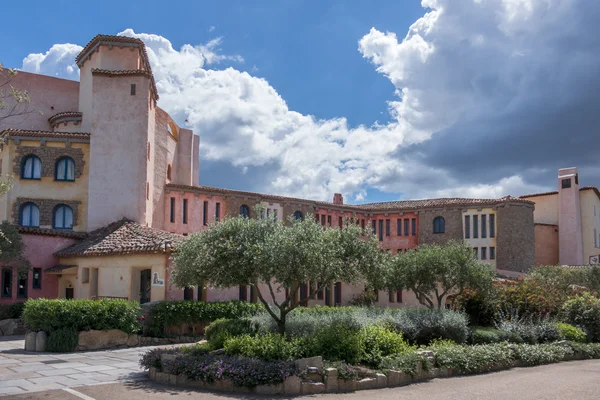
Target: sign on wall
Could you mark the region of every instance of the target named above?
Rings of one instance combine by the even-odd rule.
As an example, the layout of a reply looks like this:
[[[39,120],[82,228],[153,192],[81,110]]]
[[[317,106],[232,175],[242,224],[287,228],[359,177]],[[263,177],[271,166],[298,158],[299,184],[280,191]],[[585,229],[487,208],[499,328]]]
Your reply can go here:
[[[159,276],[158,272],[154,272],[152,278],[152,286],[164,286],[164,279],[161,279]]]
[[[594,256],[590,256],[589,260],[589,264],[592,265],[596,265],[600,264],[600,255],[596,255]]]

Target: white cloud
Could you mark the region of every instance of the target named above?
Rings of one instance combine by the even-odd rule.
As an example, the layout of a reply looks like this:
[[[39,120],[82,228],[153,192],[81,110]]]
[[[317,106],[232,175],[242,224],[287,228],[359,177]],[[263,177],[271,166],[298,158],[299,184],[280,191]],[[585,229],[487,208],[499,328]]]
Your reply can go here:
[[[58,76],[66,78],[78,80],[79,76],[79,70],[75,62],[76,55],[83,49],[81,46],[73,44],[55,44],[46,53],[33,53],[28,55],[23,61],[22,70],[25,71],[41,74]]]
[[[329,200],[334,192],[340,192],[356,201],[367,201],[367,187],[401,194],[408,198],[449,196],[497,197],[549,189],[543,185],[531,185],[525,176],[540,169],[534,164],[521,171],[474,167],[481,175],[479,180],[468,181],[450,166],[432,166],[418,150],[445,138],[443,132],[470,120],[500,117],[512,110],[528,106],[547,95],[547,84],[540,85],[540,78],[564,87],[563,76],[549,79],[547,60],[553,60],[552,29],[566,29],[572,33],[577,31],[576,22],[562,20],[575,12],[567,0],[423,0],[422,5],[429,8],[401,40],[392,32],[385,33],[373,28],[357,43],[360,53],[395,85],[397,97],[389,102],[389,110],[395,119],[387,125],[349,127],[344,117],[322,120],[289,109],[285,101],[267,81],[234,68],[212,69],[219,62],[244,62],[241,56],[223,55],[219,48],[222,39],[217,38],[204,45],[185,45],[176,50],[165,37],[126,30],[119,34],[141,38],[146,44],[161,97],[159,104],[181,123],[186,122],[201,138],[201,156],[205,160],[235,167],[238,176],[221,184],[236,187],[235,181],[252,180],[255,190]],[[55,45],[46,54],[32,54],[25,59],[23,67],[37,72],[70,76],[77,45]],[[572,60],[559,65],[561,75],[581,67]],[[487,137],[483,130],[471,138]],[[468,140],[462,147],[472,146]]]

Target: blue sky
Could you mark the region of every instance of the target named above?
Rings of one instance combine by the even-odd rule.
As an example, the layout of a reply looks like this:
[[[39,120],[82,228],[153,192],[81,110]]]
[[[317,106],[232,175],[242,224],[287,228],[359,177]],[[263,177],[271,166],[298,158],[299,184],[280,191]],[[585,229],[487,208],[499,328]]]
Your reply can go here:
[[[11,2],[2,7],[7,16],[0,25],[0,59],[4,64],[35,72],[78,80],[74,56],[97,33],[137,36],[146,43],[161,97],[159,104],[180,123],[194,130],[201,137],[200,184],[324,200],[339,192],[351,203],[441,197],[496,197],[555,190],[558,168],[578,166],[583,185],[600,186],[597,133],[600,122],[600,30],[600,3],[583,0],[422,0],[321,0],[162,2],[149,0],[139,5],[128,2]]]

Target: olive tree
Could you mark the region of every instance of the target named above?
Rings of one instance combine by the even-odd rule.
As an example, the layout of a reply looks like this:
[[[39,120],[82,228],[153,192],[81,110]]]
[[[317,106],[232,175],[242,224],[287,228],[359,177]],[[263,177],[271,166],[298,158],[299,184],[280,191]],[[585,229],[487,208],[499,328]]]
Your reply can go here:
[[[286,317],[289,312],[313,299],[327,286],[336,282],[355,283],[366,282],[373,287],[384,287],[388,255],[380,250],[376,238],[365,234],[360,227],[350,224],[342,229],[334,228],[325,229],[308,216],[305,220],[296,220],[290,217],[286,223],[276,221],[271,218],[252,219],[241,217],[228,218],[204,231],[192,235],[180,245],[173,257],[172,282],[179,287],[188,287],[202,285],[224,288],[246,285],[253,286],[259,300],[277,324],[280,333],[285,332]],[[309,282],[306,298],[298,299],[299,288]],[[284,297],[276,294],[285,292]]]
[[[458,294],[468,287],[472,288],[484,293],[491,289],[495,278],[495,271],[492,265],[479,263],[474,256],[473,249],[464,243],[452,242],[445,245],[424,245],[403,254],[399,253],[391,259],[388,283],[392,289],[407,289],[414,292],[418,301],[429,308],[442,308],[447,297]]]
[[[0,123],[9,118],[24,116],[30,112],[29,107],[30,99],[29,94],[26,90],[22,90],[12,85],[12,81],[18,72],[13,69],[4,68],[1,62],[0,64]]]
[[[25,256],[25,245],[23,242],[22,237],[16,226],[10,224],[6,221],[3,221],[0,225],[0,264],[6,266],[13,266],[18,267],[18,277],[26,277],[30,266],[30,263]]]

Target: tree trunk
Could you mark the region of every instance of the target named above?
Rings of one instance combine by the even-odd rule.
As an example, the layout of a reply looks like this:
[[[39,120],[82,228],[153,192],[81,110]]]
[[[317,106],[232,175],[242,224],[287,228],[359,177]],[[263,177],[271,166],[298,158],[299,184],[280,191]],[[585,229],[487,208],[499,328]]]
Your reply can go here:
[[[279,334],[283,335],[284,333],[285,335],[286,319],[286,315],[288,315],[283,313],[283,312],[280,313],[280,317],[277,321],[277,326]]]

